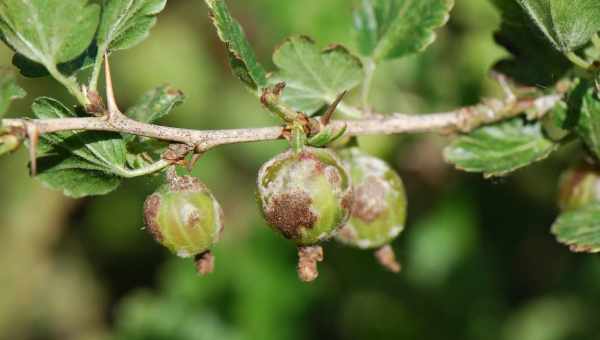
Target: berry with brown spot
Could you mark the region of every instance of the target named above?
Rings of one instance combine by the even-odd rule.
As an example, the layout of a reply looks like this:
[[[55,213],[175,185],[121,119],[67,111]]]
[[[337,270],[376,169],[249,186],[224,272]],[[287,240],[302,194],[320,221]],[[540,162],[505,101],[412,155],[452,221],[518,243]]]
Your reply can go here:
[[[387,268],[394,272],[398,272],[401,268],[393,256],[393,252],[389,244],[403,231],[406,219],[407,200],[403,183],[398,174],[384,161],[366,154],[356,147],[351,147],[338,152],[345,166],[349,170],[354,188],[354,195],[352,213],[350,220],[336,235],[336,239],[344,244],[363,249],[379,249],[376,253],[377,259]]]
[[[179,256],[185,258],[194,257],[200,274],[206,274],[212,270],[212,255],[209,250],[219,240],[223,230],[223,215],[222,210],[218,202],[206,186],[196,178],[189,176],[178,176],[171,170],[167,176],[168,182],[145,200],[144,214],[147,230],[151,233],[155,240]]]
[[[327,149],[304,147],[301,152],[296,153],[290,150],[275,157],[262,166],[259,172],[257,184],[257,198],[266,221],[273,229],[294,242],[300,247],[300,254],[308,254],[306,249],[332,237],[335,231],[340,228],[348,221],[352,204],[351,183],[347,172],[335,154]],[[316,278],[316,274],[307,275],[317,269],[307,269],[308,262],[315,264],[323,257],[308,256],[301,256],[301,265],[298,269],[301,279],[305,281],[310,281]]]

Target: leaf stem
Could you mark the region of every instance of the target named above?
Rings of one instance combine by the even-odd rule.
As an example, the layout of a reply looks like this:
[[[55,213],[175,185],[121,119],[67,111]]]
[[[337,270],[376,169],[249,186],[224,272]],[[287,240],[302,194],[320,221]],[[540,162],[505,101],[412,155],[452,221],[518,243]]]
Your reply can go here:
[[[100,47],[99,46],[94,63],[93,70],[90,77],[88,85],[88,88],[93,91],[97,91],[98,82],[101,71],[102,70],[104,54],[103,50],[106,50],[104,49],[100,49]]]
[[[591,66],[592,65],[574,52],[572,51],[565,54],[565,55],[572,63],[581,68],[587,70],[589,70]]]
[[[86,106],[89,102],[87,98],[81,90],[79,85],[75,77],[70,77],[66,76],[60,72],[56,66],[52,64],[47,64],[46,67],[48,71],[52,76],[55,79],[65,87],[69,92],[72,95],[76,98],[80,105]]]
[[[125,168],[112,169],[116,174],[122,177],[127,178],[132,178],[139,177],[155,173],[166,168],[172,164],[172,162],[162,159],[158,161],[147,166],[135,169],[123,169]]]

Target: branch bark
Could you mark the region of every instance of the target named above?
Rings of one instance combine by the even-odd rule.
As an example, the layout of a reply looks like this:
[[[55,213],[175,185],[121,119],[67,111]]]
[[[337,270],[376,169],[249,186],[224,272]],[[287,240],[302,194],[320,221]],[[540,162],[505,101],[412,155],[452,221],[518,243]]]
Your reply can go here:
[[[335,128],[347,127],[347,134],[354,136],[380,134],[418,133],[429,132],[447,133],[458,132],[468,132],[478,127],[510,118],[530,110],[540,116],[554,107],[562,98],[562,94],[552,94],[535,98],[498,100],[492,100],[476,105],[447,112],[427,114],[408,114],[396,113],[389,115],[375,115],[365,119],[355,120],[334,120],[329,124]],[[169,127],[143,123],[133,120],[124,115],[111,115],[104,117],[45,119],[34,120],[24,119],[1,119],[2,127],[25,134],[28,127],[34,126],[40,134],[44,134],[65,131],[89,130],[118,132],[125,133],[195,146],[197,152],[204,152],[220,145],[277,140],[283,138],[283,127],[278,126],[259,128],[215,130],[195,130]]]

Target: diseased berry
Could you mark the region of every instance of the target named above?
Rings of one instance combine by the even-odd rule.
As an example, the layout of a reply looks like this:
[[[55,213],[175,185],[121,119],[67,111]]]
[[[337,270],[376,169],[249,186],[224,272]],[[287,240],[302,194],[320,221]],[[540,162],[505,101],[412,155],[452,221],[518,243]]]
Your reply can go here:
[[[593,202],[600,202],[600,169],[592,167],[591,165],[583,164],[569,169],[562,174],[559,184],[559,206],[562,211],[573,210]]]
[[[305,147],[300,153],[288,151],[277,156],[262,166],[259,172],[258,181],[258,200],[265,218],[269,225],[274,229],[301,246],[307,246],[316,244],[331,237],[334,231],[345,224],[349,218],[352,198],[350,180],[346,171],[334,153],[329,150],[309,147]]]
[[[179,256],[184,258],[195,257],[196,265],[200,274],[206,274],[212,271],[213,263],[213,257],[209,250],[219,240],[223,230],[223,215],[221,207],[208,188],[196,178],[189,176],[176,176],[173,171],[168,174],[168,182],[147,198],[145,202],[144,213],[147,230],[151,233],[155,240]]]
[[[356,147],[351,147],[338,152],[345,166],[350,173],[354,190],[354,194],[352,213],[350,220],[336,235],[336,239],[344,244],[363,249],[374,249],[381,248],[375,253],[378,260],[386,267],[395,272],[399,271],[400,267],[395,260],[392,248],[388,246],[404,229],[406,218],[407,201],[403,182],[397,173],[388,165],[384,161],[366,154]]]
[[[299,252],[302,263],[315,262],[322,260],[322,253],[318,256],[319,252],[314,247],[310,249],[304,249],[330,238],[338,228],[342,227],[348,220],[352,203],[351,184],[348,174],[335,154],[331,150],[308,147],[304,147],[298,154],[292,151],[284,152],[263,165],[259,172],[257,196],[263,215],[270,226],[285,237],[292,240],[301,248]],[[307,271],[305,266],[297,271],[303,281],[310,281],[316,277],[316,269]]]

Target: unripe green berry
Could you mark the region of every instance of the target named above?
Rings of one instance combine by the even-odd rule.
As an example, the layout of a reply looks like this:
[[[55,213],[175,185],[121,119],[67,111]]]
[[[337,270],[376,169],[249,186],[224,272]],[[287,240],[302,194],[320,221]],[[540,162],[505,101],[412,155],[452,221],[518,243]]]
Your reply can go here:
[[[295,242],[300,246],[309,246],[330,238],[335,231],[346,223],[350,215],[352,197],[350,180],[348,174],[335,154],[327,149],[305,147],[298,154],[290,150],[277,156],[263,165],[259,172],[257,183],[258,187],[257,194],[260,207],[267,222],[272,228]]]
[[[581,207],[590,203],[600,202],[600,170],[587,165],[581,165],[567,170],[562,174],[559,185],[559,206],[562,211],[573,210]]]
[[[155,240],[179,256],[185,258],[200,255],[207,252],[219,240],[223,230],[223,214],[219,204],[207,187],[196,178],[189,176],[180,177],[175,175],[168,178],[168,183],[164,185],[146,199],[144,213],[147,230],[151,233]]]
[[[379,248],[390,243],[403,231],[406,219],[407,200],[403,183],[398,174],[388,165],[384,161],[366,154],[354,147],[337,152],[350,173],[354,190],[354,194],[352,213],[350,220],[336,235],[336,239],[343,243],[363,249],[370,249]]]

